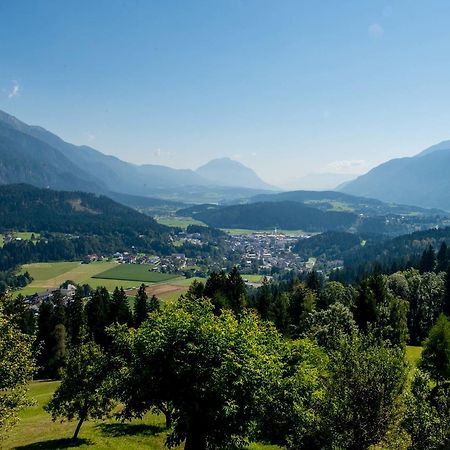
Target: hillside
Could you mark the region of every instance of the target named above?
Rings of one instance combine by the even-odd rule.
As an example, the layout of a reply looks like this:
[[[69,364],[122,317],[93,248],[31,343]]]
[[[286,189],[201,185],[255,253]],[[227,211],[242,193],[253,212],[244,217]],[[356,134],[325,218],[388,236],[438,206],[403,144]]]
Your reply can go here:
[[[394,159],[379,165],[367,173],[339,188],[342,192],[380,199],[384,201],[391,202],[412,204],[424,207],[430,207],[450,210],[450,179],[448,175],[450,168],[450,141],[446,141],[429,148],[413,157]]]
[[[223,186],[239,186],[252,189],[270,190],[275,188],[266,183],[251,169],[239,162],[228,158],[218,158],[210,161],[206,164],[198,168],[196,172],[212,183]]]
[[[288,201],[300,202],[325,211],[344,211],[373,216],[392,214],[436,215],[447,215],[444,211],[437,209],[428,209],[415,206],[403,205],[383,202],[379,200],[333,191],[321,191],[298,190],[271,194],[262,194],[255,196],[250,199],[251,202],[271,201],[271,202]]]
[[[165,227],[158,224],[154,219],[135,210],[118,203],[104,196],[81,192],[58,191],[47,189],[41,189],[24,184],[0,186],[0,231],[16,230],[42,232],[103,234],[108,233],[130,233],[134,235],[138,233],[152,234],[156,237],[166,231]]]
[[[140,251],[160,254],[173,252],[168,228],[156,223],[151,217],[116,202],[104,196],[80,192],[57,191],[37,188],[28,184],[0,186],[0,232],[21,231],[35,232],[38,237],[34,240],[13,240],[6,242],[0,248],[0,271],[6,271],[25,263],[72,260],[80,260],[91,254],[111,255],[117,251]]]
[[[269,188],[251,170],[234,161],[226,176],[219,178],[204,176],[198,171],[187,169],[174,169],[166,166],[150,164],[136,165],[123,161],[116,157],[105,154],[88,146],[77,146],[66,142],[56,135],[38,126],[31,126],[0,110],[0,184],[27,182],[39,187],[50,187],[56,189],[79,190],[107,194],[111,191],[133,195],[169,198],[173,197],[184,200],[184,194],[189,198],[189,190],[199,191],[200,197],[209,191],[218,191],[219,198],[227,198],[234,195],[232,189],[241,188],[248,189],[253,183],[260,190]],[[233,182],[224,183],[225,177]],[[238,184],[242,180],[245,185]]]
[[[285,202],[263,202],[247,204],[226,206],[208,205],[201,205],[185,209],[177,212],[182,215],[190,215],[194,218],[202,221],[210,226],[218,228],[268,229],[280,228],[293,230],[300,229],[307,231],[318,231],[347,229],[355,223],[357,217],[354,213],[340,212],[324,212],[297,202],[283,201]]]
[[[74,164],[57,150],[46,143],[12,128],[0,121],[0,184],[31,182],[38,186],[56,189],[64,189],[96,191],[103,191],[105,187],[102,182]]]

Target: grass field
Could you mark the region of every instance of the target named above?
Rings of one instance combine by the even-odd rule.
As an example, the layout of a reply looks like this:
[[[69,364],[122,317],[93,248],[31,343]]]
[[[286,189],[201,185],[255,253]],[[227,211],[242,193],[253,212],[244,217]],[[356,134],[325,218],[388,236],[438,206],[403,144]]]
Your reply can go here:
[[[228,228],[223,228],[222,231],[232,235],[247,235],[257,233],[271,233],[275,230],[262,230],[250,229]],[[299,236],[307,234],[308,235],[319,234],[315,233],[306,232],[302,230],[287,230],[277,229],[277,233],[286,235],[291,236]]]
[[[190,225],[199,225],[206,226],[206,224],[198,220],[188,217],[184,217],[171,216],[167,217],[155,217],[158,223],[171,227],[176,227],[180,228],[185,229]]]
[[[264,277],[262,275],[256,274],[242,274],[242,278],[246,280],[248,280],[248,282],[255,283],[261,283]]]
[[[176,276],[169,274],[154,272],[150,271],[151,267],[147,265],[135,264],[120,264],[103,272],[94,275],[93,278],[97,278],[113,280],[135,281],[137,280],[143,282],[154,283],[166,281],[175,278]]]
[[[20,413],[21,421],[11,432],[9,437],[0,444],[2,449],[39,450],[76,448],[83,449],[108,450],[112,449],[119,450],[136,450],[145,448],[151,450],[163,450],[167,432],[164,428],[164,420],[162,416],[148,413],[143,420],[136,420],[124,423],[113,420],[85,422],[81,429],[78,442],[69,441],[76,426],[76,422],[52,422],[49,414],[42,408],[50,399],[58,384],[56,381],[31,382],[29,395],[36,400],[36,404]],[[278,450],[277,446],[267,446],[260,444],[252,444],[249,448],[253,450]]]
[[[36,239],[40,237],[40,235],[39,233],[27,232],[13,232],[14,237],[19,238],[23,240],[31,240],[33,234]],[[0,234],[0,248],[3,247],[4,243],[4,235],[2,234]]]
[[[88,284],[94,288],[101,286],[106,287],[109,291],[113,291],[116,286],[123,287],[125,290],[130,291],[129,295],[134,297],[134,292],[143,282],[151,285],[147,290],[150,295],[156,294],[161,300],[174,300],[186,292],[193,279],[187,279],[168,274],[150,273],[143,265],[141,269],[144,272],[139,274],[138,279],[132,279],[126,280],[114,278],[100,278],[101,274],[110,270],[119,269],[124,270],[123,267],[130,267],[136,272],[138,265],[119,265],[114,262],[103,261],[86,264],[82,264],[78,262],[39,263],[24,265],[22,271],[28,271],[33,278],[33,282],[29,285],[21,290],[15,291],[15,294],[30,295],[36,292],[44,291],[49,288],[58,288],[65,280],[71,280],[78,284]],[[119,276],[123,277],[123,273]]]

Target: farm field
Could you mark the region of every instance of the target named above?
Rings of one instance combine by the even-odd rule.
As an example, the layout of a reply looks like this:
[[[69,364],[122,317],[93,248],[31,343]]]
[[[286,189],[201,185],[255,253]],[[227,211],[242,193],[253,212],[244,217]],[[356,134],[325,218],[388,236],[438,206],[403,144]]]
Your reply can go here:
[[[21,412],[21,422],[11,431],[10,435],[2,444],[2,449],[38,450],[51,449],[67,449],[71,448],[104,450],[109,449],[117,449],[136,450],[144,448],[151,450],[163,450],[167,432],[164,428],[164,416],[153,414],[147,414],[143,420],[135,420],[123,423],[115,420],[109,419],[105,421],[89,421],[84,423],[81,429],[78,441],[72,443],[70,440],[77,422],[52,422],[50,415],[42,407],[50,400],[53,393],[58,385],[58,381],[33,381],[30,386],[29,396],[35,400],[36,404]],[[277,450],[279,447],[254,444],[249,447],[250,450]],[[180,450],[184,447],[176,447]]]
[[[188,217],[184,217],[171,216],[167,217],[155,217],[158,223],[171,227],[176,227],[180,228],[185,229],[190,225],[199,225],[206,226],[206,224],[198,220]]]
[[[116,264],[115,266],[93,276],[93,278],[109,279],[116,280],[133,281],[138,280],[142,282],[156,283],[169,280],[175,278],[176,276],[169,274],[154,272],[150,272],[151,266],[140,264]]]
[[[15,291],[15,295],[31,295],[37,292],[45,291],[46,289],[58,287],[67,280],[71,280],[78,284],[88,284],[94,288],[101,286],[106,287],[109,291],[113,291],[116,286],[123,287],[127,292],[128,296],[133,297],[141,283],[149,284],[146,291],[150,296],[155,295],[163,301],[175,300],[181,295],[186,293],[190,285],[194,278],[188,279],[174,275],[154,273],[147,270],[143,271],[147,278],[145,280],[142,274],[136,276],[139,278],[126,280],[114,278],[101,278],[103,272],[116,269],[124,270],[125,265],[119,265],[114,262],[103,261],[84,264],[77,262],[37,263],[22,266],[22,272],[28,271],[34,279],[31,284],[22,289]],[[137,265],[130,265],[130,267],[136,270]]]
[[[88,265],[77,262],[36,263],[22,266],[22,271],[28,271],[34,279],[32,283],[24,288],[15,292],[15,294],[30,295],[36,292],[40,292],[50,288],[54,288],[59,287],[65,280],[71,280],[78,284],[88,284],[93,287],[104,286],[111,291],[117,286],[127,289],[136,288],[143,282],[148,283],[151,282],[140,279],[132,280],[124,280],[109,278],[98,278],[98,274],[117,267],[117,263],[106,261],[89,263]],[[186,291],[189,284],[185,285],[178,285],[179,281],[185,282],[184,278],[171,275],[165,275],[164,278],[153,278],[155,283],[170,279],[171,283],[176,282],[178,292],[182,293]]]
[[[173,301],[178,299],[182,295],[186,293],[190,285],[194,280],[206,282],[206,279],[197,277],[188,279],[181,277],[177,277],[167,282],[150,285],[146,287],[146,291],[149,297],[150,296],[154,295],[163,301]],[[127,295],[132,298],[136,295],[137,289],[134,289],[127,291]]]
[[[227,228],[223,228],[222,231],[232,235],[247,235],[257,233],[271,233],[275,230],[259,230],[253,229]],[[305,232],[302,230],[289,230],[277,229],[277,233],[282,234],[289,236],[300,236],[305,234],[310,235],[319,234],[317,233]]]

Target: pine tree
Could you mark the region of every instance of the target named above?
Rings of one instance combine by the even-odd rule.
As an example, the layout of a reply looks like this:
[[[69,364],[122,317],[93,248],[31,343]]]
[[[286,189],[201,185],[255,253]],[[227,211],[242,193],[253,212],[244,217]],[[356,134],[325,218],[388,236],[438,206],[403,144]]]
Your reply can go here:
[[[132,321],[132,316],[131,311],[129,305],[128,298],[125,292],[121,286],[120,290],[117,286],[114,291],[112,296],[111,309],[111,314],[113,321],[122,324],[126,324],[131,325]]]
[[[446,316],[450,318],[450,265],[449,265],[446,272],[445,285],[445,289],[443,301],[443,312]]]
[[[424,251],[421,258],[419,268],[421,273],[431,272],[434,271],[436,264],[436,257],[434,249],[432,245],[430,244],[428,248],[429,249],[424,250]]]
[[[245,283],[242,278],[237,268],[238,267],[233,267],[227,278],[226,283],[226,290],[225,294],[228,301],[228,307],[236,314],[240,314],[242,311],[246,303],[246,288]]]
[[[110,342],[106,332],[105,328],[113,322],[111,315],[111,303],[110,296],[106,288],[100,287],[96,289],[91,298],[86,305],[86,313],[88,330],[95,342],[103,346],[107,345]]]
[[[148,296],[146,292],[146,288],[144,284],[142,284],[139,289],[137,293],[135,298],[134,313],[134,322],[136,329],[147,319],[149,311],[148,302]]]
[[[445,241],[443,241],[437,254],[437,264],[436,269],[438,272],[442,272],[446,271],[449,264],[448,255],[448,249],[447,245]]]
[[[83,290],[81,287],[77,287],[77,289],[74,298],[68,302],[67,307],[67,322],[68,340],[71,345],[79,345],[81,342],[83,333],[85,332],[85,320],[83,298]]]
[[[152,295],[152,296],[148,302],[148,310],[151,314],[151,312],[155,312],[160,310],[160,300],[154,295]]]

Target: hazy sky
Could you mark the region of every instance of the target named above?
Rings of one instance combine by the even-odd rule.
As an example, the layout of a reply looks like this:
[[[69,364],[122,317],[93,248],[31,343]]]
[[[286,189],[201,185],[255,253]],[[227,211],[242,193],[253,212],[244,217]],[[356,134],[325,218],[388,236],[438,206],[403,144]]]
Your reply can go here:
[[[314,172],[361,172],[386,159],[413,154],[430,145],[450,137],[450,2],[446,0],[412,1],[302,1],[272,0],[144,1],[84,0],[70,1],[0,0],[0,108],[29,123],[38,124],[77,144],[86,144],[129,161],[195,168],[213,157],[228,156],[237,158],[254,168],[266,180],[280,185],[286,179]]]

